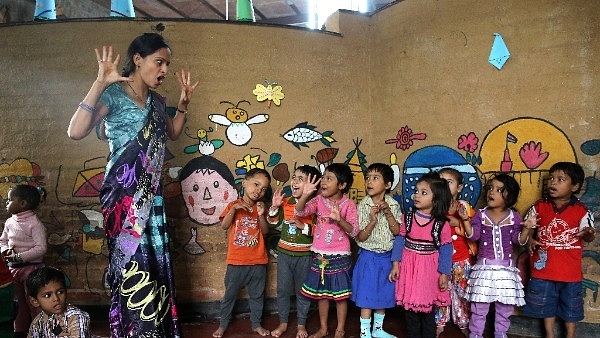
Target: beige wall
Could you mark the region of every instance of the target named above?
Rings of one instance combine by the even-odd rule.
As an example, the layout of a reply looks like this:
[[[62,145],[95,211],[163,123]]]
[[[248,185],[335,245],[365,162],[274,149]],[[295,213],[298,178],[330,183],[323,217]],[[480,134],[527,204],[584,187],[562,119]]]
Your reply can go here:
[[[247,155],[256,156],[267,166],[271,155],[278,153],[291,170],[297,164],[315,164],[316,153],[327,146],[317,140],[298,150],[280,135],[305,120],[321,133],[332,131],[338,153],[333,161],[342,162],[358,143],[367,165],[374,162],[389,162],[393,153],[401,172],[406,159],[419,149],[442,146],[464,156],[480,157],[483,162],[472,166],[484,180],[488,172],[498,171],[504,149],[508,146],[514,163],[512,171],[524,188],[520,211],[540,196],[545,171],[557,160],[577,160],[592,179],[598,169],[598,156],[581,151],[582,143],[598,139],[600,45],[593,41],[600,32],[600,3],[593,1],[506,1],[502,2],[406,0],[369,17],[343,12],[335,15],[329,25],[340,34],[298,29],[230,23],[165,21],[164,35],[174,49],[170,72],[188,68],[201,83],[190,107],[187,133],[194,137],[198,129],[209,129],[208,140],[224,140],[224,145],[212,154],[235,174],[236,164]],[[66,130],[71,114],[88,89],[97,71],[93,48],[110,43],[123,55],[132,37],[151,30],[156,21],[107,21],[41,23],[0,27],[0,70],[0,121],[5,135],[0,140],[0,172],[10,180],[11,175],[36,176],[51,194],[39,212],[53,237],[46,262],[66,269],[74,283],[70,294],[76,304],[108,304],[101,278],[106,262],[106,247],[84,227],[80,210],[99,210],[97,197],[75,197],[78,172],[103,166],[108,147],[92,135],[78,143],[67,138]],[[225,233],[216,226],[201,225],[180,214],[170,218],[178,298],[183,303],[215,303],[222,297],[226,246]],[[225,128],[208,121],[208,114],[224,114],[227,106],[218,102],[249,100],[251,105],[243,105],[251,116],[265,113],[270,115],[267,123],[251,125],[252,137],[247,146],[234,146],[226,139]],[[258,102],[251,91],[266,79],[281,84],[285,97],[279,106]],[[512,55],[501,71],[487,62],[494,33],[501,33]],[[168,145],[174,157],[168,161],[167,168],[181,167],[200,154],[187,154],[183,150],[199,140],[184,136]],[[523,165],[533,159],[518,160],[520,147],[528,141],[540,142],[548,158],[532,170]],[[392,139],[406,125],[412,130],[412,144],[402,149],[384,141]],[[598,305],[588,288],[586,302],[586,321],[599,322]],[[159,91],[173,102],[179,97],[174,74],[169,76]],[[594,283],[600,282],[600,265],[588,257],[583,264],[587,278]],[[459,147],[457,139],[472,132],[478,137],[477,149],[469,153]],[[275,297],[275,259],[271,259],[267,297]],[[506,143],[503,138],[507,130],[518,138],[518,143]],[[196,241],[207,252],[200,254],[190,249]],[[598,202],[598,187],[586,193]],[[1,198],[11,183],[0,183]],[[585,248],[598,253],[598,241]],[[394,193],[402,195],[401,181]],[[197,228],[196,238],[190,236],[193,227]]]

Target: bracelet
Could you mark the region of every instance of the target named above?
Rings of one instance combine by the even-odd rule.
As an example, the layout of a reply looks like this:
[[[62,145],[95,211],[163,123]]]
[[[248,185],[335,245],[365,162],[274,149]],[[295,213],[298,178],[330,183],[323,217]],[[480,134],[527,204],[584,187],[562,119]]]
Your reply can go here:
[[[96,114],[97,112],[96,108],[93,107],[89,105],[82,101],[83,102],[80,102],[78,106],[82,109],[86,111],[91,113],[92,114]]]
[[[187,111],[180,110],[178,107],[176,111],[183,114],[187,114]]]

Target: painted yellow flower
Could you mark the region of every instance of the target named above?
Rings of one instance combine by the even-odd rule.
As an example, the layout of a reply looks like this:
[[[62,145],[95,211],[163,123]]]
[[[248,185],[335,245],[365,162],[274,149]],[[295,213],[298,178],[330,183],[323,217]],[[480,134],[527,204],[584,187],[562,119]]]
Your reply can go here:
[[[270,83],[266,80],[267,86],[261,84],[257,84],[255,89],[253,90],[253,94],[257,96],[257,101],[261,102],[269,99],[269,108],[272,101],[275,105],[279,106],[281,104],[281,100],[285,97],[284,93],[282,91],[282,87],[275,82],[274,83]]]

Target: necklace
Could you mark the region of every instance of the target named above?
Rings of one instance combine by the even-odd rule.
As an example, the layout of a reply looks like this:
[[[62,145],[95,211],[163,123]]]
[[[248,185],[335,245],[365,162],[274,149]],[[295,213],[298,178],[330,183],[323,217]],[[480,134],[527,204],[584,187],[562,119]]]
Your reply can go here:
[[[131,83],[127,82],[128,85],[134,94],[141,103],[145,104],[147,102],[141,98],[133,88],[130,84]]]

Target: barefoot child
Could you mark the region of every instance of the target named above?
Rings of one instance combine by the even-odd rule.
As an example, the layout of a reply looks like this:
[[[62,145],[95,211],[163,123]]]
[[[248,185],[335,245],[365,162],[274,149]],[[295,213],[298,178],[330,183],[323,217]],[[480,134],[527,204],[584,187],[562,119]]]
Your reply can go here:
[[[221,315],[219,328],[213,333],[213,337],[218,338],[222,337],[230,322],[233,310],[239,291],[246,285],[249,295],[250,317],[253,330],[261,336],[268,336],[270,332],[261,326],[266,278],[266,266],[268,260],[264,237],[269,230],[266,214],[265,206],[262,200],[270,184],[271,179],[269,173],[263,169],[256,168],[248,171],[242,183],[244,192],[243,197],[230,203],[220,216],[222,228],[228,232],[227,267],[225,277],[225,293],[221,303]]]
[[[313,253],[311,267],[306,280],[302,287],[302,294],[309,298],[318,300],[318,306],[320,329],[308,338],[319,338],[329,335],[328,324],[329,301],[334,300],[336,304],[337,320],[337,327],[333,338],[343,338],[345,334],[345,323],[347,315],[347,300],[351,294],[351,279],[350,272],[352,261],[350,247],[350,239],[356,236],[358,232],[357,209],[355,204],[346,194],[349,190],[353,182],[353,175],[349,166],[341,163],[333,163],[326,168],[321,180],[313,179],[305,184],[303,193],[296,206],[296,215],[300,217],[312,215],[316,215],[317,219],[313,236],[313,243],[311,249]],[[319,195],[307,202],[309,198],[318,187]]]
[[[277,302],[280,322],[278,327],[270,332],[273,337],[279,337],[287,331],[290,308],[290,297],[293,291],[296,297],[297,321],[298,325],[296,338],[304,338],[308,336],[305,326],[311,300],[301,294],[300,290],[310,268],[312,254],[310,248],[312,243],[313,223],[313,217],[296,217],[294,213],[296,202],[302,195],[305,183],[311,179],[316,180],[321,179],[321,173],[314,167],[307,165],[302,165],[296,169],[292,177],[292,196],[288,198],[284,197],[280,190],[276,191],[273,197],[268,219],[272,228],[281,226],[281,235],[277,248]]]
[[[382,329],[385,315],[385,309],[395,307],[394,283],[387,278],[392,267],[391,254],[395,236],[399,233],[400,205],[389,195],[393,179],[393,171],[390,166],[383,163],[373,163],[367,168],[365,179],[367,196],[358,204],[359,233],[356,237],[356,242],[360,249],[357,261],[353,270],[351,298],[360,309],[360,338],[396,338]],[[374,311],[373,331],[371,331],[371,316]]]

